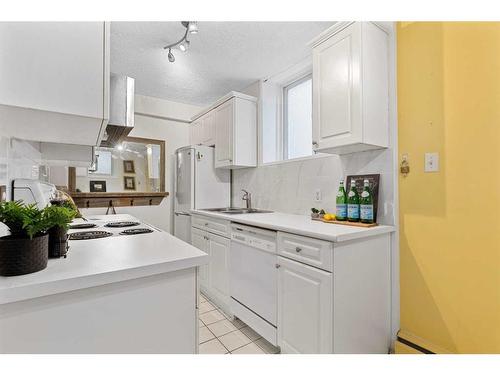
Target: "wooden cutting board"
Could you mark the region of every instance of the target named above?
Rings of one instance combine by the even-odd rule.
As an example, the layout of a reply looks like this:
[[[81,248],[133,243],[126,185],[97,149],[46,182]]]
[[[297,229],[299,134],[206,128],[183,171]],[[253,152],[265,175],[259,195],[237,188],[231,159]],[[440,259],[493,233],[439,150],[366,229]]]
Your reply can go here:
[[[374,227],[378,225],[377,223],[373,223],[369,224],[365,223],[357,222],[341,221],[333,220],[328,221],[320,218],[312,218],[313,221],[320,221],[324,223],[333,224],[345,225],[348,226],[361,227],[365,228]]]

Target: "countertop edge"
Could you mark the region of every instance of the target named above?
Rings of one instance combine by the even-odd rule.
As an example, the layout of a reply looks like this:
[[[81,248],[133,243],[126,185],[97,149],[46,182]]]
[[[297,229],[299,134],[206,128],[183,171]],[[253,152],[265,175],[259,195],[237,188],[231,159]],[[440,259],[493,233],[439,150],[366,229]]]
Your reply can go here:
[[[262,223],[255,220],[250,220],[243,218],[238,218],[238,215],[231,215],[231,216],[208,211],[196,210],[190,210],[192,214],[205,216],[253,226],[280,231],[301,235],[333,242],[342,242],[354,240],[393,232],[396,230],[394,226],[384,225],[379,225],[375,227],[367,228],[358,228],[361,230],[356,233],[350,233],[339,235],[325,235],[324,233],[312,232],[307,230],[303,230],[293,227],[277,224]],[[330,224],[322,223],[325,225],[333,225],[335,224]],[[299,217],[303,215],[295,215]]]
[[[13,287],[0,290],[0,305],[32,299],[57,294],[104,285],[166,273],[173,272],[196,267],[205,264],[204,260],[208,255],[199,255],[182,259],[118,270],[111,271],[97,274],[81,276],[57,280],[39,284],[30,284],[17,287]]]

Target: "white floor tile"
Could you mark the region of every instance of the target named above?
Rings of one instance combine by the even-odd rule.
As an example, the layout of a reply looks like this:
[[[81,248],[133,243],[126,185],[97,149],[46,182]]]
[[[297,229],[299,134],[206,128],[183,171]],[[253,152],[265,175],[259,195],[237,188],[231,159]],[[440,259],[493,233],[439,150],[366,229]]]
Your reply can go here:
[[[246,345],[231,352],[233,354],[265,354],[265,352],[258,346],[254,343],[251,343]]]
[[[211,332],[217,337],[219,337],[233,331],[237,330],[237,329],[231,322],[226,319],[225,319],[218,322],[210,324],[208,327]]]
[[[279,353],[279,349],[280,348],[276,347],[263,338],[261,338],[253,342],[256,344],[266,353],[273,354]]]
[[[202,354],[223,354],[227,353],[227,349],[216,339],[212,339],[212,340],[206,342],[202,344],[200,344],[199,349],[199,353]]]
[[[249,337],[251,341],[257,340],[258,339],[262,337],[256,332],[248,326],[247,326],[240,328],[240,331],[244,333],[247,337]]]
[[[203,327],[206,325],[199,319],[198,318],[199,326],[199,327]]]
[[[199,317],[205,325],[208,325],[224,319],[226,318],[217,310],[213,310],[199,315]]]
[[[199,311],[200,314],[211,311],[216,310],[216,307],[211,304],[210,302],[206,301],[201,303],[200,302]]]
[[[199,296],[200,303],[202,303],[207,301],[206,297],[204,295],[200,293],[200,298]]]
[[[242,332],[238,331],[234,331],[229,333],[218,338],[229,351],[232,351],[251,342],[251,340],[245,335]]]
[[[199,343],[201,344],[205,342],[215,338],[214,334],[205,326],[199,328]]]

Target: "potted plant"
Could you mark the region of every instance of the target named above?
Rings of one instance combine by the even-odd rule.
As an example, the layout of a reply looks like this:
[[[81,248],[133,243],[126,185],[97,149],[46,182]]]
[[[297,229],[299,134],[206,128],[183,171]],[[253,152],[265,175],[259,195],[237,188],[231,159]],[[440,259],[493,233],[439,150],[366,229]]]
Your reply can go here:
[[[35,204],[29,205],[25,205],[19,201],[0,202],[0,221],[8,227],[10,232],[9,236],[0,237],[0,275],[5,276],[10,276],[26,274],[39,271],[47,267],[48,256],[48,235],[45,231],[48,229],[47,220],[42,210],[39,210]]]
[[[315,219],[319,218],[319,210],[313,207],[312,209],[311,207],[311,218],[314,219]]]
[[[48,250],[49,258],[58,258],[66,255],[67,249],[67,230],[71,221],[74,219],[77,213],[76,211],[63,205],[54,205],[46,207],[43,211],[45,217],[47,221],[49,237]]]
[[[323,218],[326,213],[324,210],[325,209],[321,209],[319,212],[319,216],[322,220]]]

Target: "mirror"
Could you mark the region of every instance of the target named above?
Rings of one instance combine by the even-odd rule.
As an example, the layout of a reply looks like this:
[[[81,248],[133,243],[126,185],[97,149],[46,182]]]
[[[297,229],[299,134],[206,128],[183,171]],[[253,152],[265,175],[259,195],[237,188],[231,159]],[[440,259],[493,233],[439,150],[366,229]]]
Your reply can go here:
[[[121,192],[125,193],[129,192],[140,193],[165,192],[165,142],[160,140],[131,137],[126,137],[123,142],[114,147],[95,147],[96,160],[90,168],[75,167],[74,187],[70,179],[71,191],[86,193]]]

